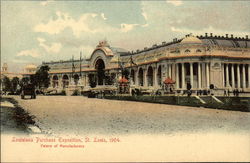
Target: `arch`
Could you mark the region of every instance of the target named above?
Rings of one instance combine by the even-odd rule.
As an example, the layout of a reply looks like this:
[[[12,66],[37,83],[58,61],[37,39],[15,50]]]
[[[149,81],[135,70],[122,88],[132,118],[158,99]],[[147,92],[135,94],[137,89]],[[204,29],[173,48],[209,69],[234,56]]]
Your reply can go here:
[[[160,85],[161,87],[162,83],[162,71],[161,64],[158,68],[157,73],[157,79],[158,85]]]
[[[54,80],[58,80],[58,76],[56,75],[54,75],[52,79]]]
[[[143,70],[144,69],[140,68],[138,74],[138,80],[139,82],[138,81],[139,86],[143,86]]]
[[[104,50],[107,48],[100,47],[98,48],[96,48],[92,53],[90,59],[90,64],[92,68],[92,65],[94,69],[96,64],[96,63],[98,59],[102,59],[104,61],[105,65],[107,65],[106,62],[106,58],[109,56],[107,50]]]
[[[133,69],[132,68],[130,73],[131,79],[131,80],[134,84],[135,82],[135,73]]]
[[[93,55],[98,51],[102,51],[105,56],[109,56],[108,51],[104,48],[98,47],[100,48],[97,48],[92,52],[91,57],[91,59]]]
[[[78,74],[74,74],[73,78],[74,80],[75,85],[78,85],[79,79],[79,75]]]
[[[103,59],[100,58],[96,60],[95,65],[94,64],[96,71],[97,69],[97,83],[98,85],[102,85],[104,84],[105,74],[105,64],[103,60]]]
[[[68,75],[64,74],[66,75],[63,75],[62,80],[63,88],[68,87],[69,83],[69,79]]]
[[[54,75],[52,78],[52,86],[53,88],[58,87],[59,83],[58,80],[59,80],[57,75]]]
[[[149,66],[148,69],[147,74],[147,78],[148,86],[153,86],[153,70],[152,66]]]

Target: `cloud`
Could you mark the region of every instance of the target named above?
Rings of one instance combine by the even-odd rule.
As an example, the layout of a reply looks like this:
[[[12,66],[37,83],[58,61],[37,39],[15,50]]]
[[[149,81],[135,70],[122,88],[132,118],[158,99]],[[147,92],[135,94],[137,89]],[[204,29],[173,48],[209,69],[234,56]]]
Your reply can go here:
[[[50,3],[54,1],[52,0],[47,0],[40,2],[40,5],[45,6],[46,6]]]
[[[100,32],[102,28],[100,27],[95,26],[96,23],[94,22],[96,17],[97,17],[97,14],[93,13],[86,13],[81,16],[78,20],[76,20],[67,13],[63,13],[59,11],[56,12],[57,18],[58,19],[54,20],[52,18],[47,22],[49,23],[41,23],[35,26],[34,29],[35,32],[42,32],[47,33],[53,35],[61,33],[61,32],[67,28],[70,28],[75,36],[79,37],[82,32],[86,32],[93,33]]]
[[[130,31],[134,29],[134,27],[138,26],[140,24],[128,24],[122,23],[121,26],[121,32],[126,32]]]
[[[41,56],[41,55],[36,49],[32,49],[30,50],[25,50],[21,51],[16,55],[19,56],[29,56],[35,58],[37,58]]]
[[[136,26],[146,27],[148,25],[146,24],[142,25],[136,24],[128,24],[124,23],[120,24],[120,27],[111,25],[106,22],[107,18],[105,17],[104,13],[99,14],[93,13],[88,13],[82,14],[80,18],[79,19],[75,19],[67,13],[63,13],[63,12],[58,11],[56,12],[57,18],[55,19],[50,18],[48,22],[46,23],[40,23],[36,25],[33,29],[36,33],[37,32],[47,33],[51,35],[56,35],[60,34],[67,29],[69,29],[74,33],[72,34],[78,38],[79,38],[84,35],[95,34],[100,34],[118,32],[127,32],[132,30]]]
[[[90,57],[92,53],[95,48],[95,46],[81,46],[80,49],[82,52],[83,57],[85,58],[89,58]]]
[[[144,12],[143,10],[142,15],[146,21],[148,20],[148,16],[146,12]]]
[[[103,20],[107,20],[107,19],[104,14],[105,13],[101,13],[101,18],[102,16]]]
[[[171,4],[175,6],[179,6],[183,4],[183,2],[179,0],[166,0],[166,2]]]
[[[62,46],[61,43],[52,43],[51,46],[46,45],[45,41],[46,43],[46,40],[44,39],[39,37],[38,39],[37,37],[38,43],[39,41],[39,46],[43,47],[48,53],[58,53],[60,50]]]
[[[170,31],[177,32],[184,32],[185,30],[173,27],[169,28],[172,30]]]

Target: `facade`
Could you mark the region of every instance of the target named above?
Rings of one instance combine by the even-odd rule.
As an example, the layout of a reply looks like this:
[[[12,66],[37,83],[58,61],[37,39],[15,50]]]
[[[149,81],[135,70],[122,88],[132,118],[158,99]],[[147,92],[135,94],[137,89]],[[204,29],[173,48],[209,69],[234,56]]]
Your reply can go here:
[[[187,89],[187,85],[190,84],[193,91],[202,90],[209,90],[211,83],[218,94],[226,90],[232,90],[236,89],[240,91],[250,92],[250,40],[247,35],[245,38],[230,36],[215,36],[211,33],[209,36],[207,33],[203,36],[197,36],[187,35],[182,39],[174,39],[170,43],[163,42],[159,45],[154,45],[151,47],[146,47],[142,50],[138,50],[130,52],[120,48],[111,47],[106,41],[100,41],[92,53],[90,59],[84,59],[53,62],[43,62],[42,65],[47,65],[51,68],[49,73],[51,82],[51,87],[58,88],[66,88],[72,85],[88,88],[94,82],[96,86],[111,85],[116,85],[118,80],[122,77],[122,72],[126,71],[129,72],[126,78],[128,78],[131,86],[144,89],[154,89],[156,90],[161,88],[164,80],[168,78],[172,79],[175,83],[174,89],[180,92]]]
[[[34,75],[36,73],[37,67],[37,66],[33,64],[29,64],[25,66],[22,74],[24,78],[25,77],[30,77],[30,75]]]

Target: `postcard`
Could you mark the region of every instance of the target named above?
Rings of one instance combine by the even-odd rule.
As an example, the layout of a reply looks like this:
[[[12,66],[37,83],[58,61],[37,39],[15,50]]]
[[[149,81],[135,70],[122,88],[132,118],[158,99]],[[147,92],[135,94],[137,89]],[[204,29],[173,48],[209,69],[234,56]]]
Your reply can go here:
[[[197,1],[175,0],[147,1],[67,1],[48,0],[44,1],[1,1],[1,162],[162,162],[250,162],[250,20],[250,1]]]

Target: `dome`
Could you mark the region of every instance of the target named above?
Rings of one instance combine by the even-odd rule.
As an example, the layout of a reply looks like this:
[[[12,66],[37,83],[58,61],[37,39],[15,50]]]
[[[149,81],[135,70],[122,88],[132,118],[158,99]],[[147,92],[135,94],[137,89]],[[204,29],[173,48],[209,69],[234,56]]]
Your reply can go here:
[[[28,70],[35,69],[38,67],[36,65],[32,64],[28,65],[24,68],[26,69],[30,69]]]
[[[203,42],[201,40],[194,36],[189,36],[185,38],[181,41],[181,45],[182,44],[190,43],[189,44],[191,43],[200,44]]]

